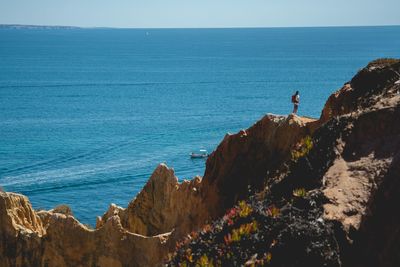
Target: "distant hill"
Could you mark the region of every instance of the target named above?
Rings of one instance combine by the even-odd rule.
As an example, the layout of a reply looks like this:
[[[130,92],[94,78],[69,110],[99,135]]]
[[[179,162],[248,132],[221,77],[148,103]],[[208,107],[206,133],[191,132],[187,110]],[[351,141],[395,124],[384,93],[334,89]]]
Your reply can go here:
[[[43,25],[32,25],[14,24],[0,24],[0,29],[80,29],[80,27],[72,26],[61,26],[53,25],[55,26]]]

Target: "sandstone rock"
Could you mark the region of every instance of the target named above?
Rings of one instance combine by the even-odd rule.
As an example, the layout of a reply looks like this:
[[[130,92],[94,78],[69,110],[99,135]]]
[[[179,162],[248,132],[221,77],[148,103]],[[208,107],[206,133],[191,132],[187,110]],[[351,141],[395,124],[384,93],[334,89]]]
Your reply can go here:
[[[123,227],[132,232],[148,236],[156,235],[169,232],[175,229],[175,235],[179,232],[186,233],[199,226],[204,221],[208,214],[202,201],[201,194],[201,177],[196,177],[190,181],[184,181],[178,184],[178,179],[174,174],[173,169],[169,168],[164,164],[160,164],[155,170],[141,192],[137,196],[135,199],[131,201],[126,209],[124,209],[111,205],[110,209],[98,221],[98,225],[102,225],[111,216],[116,214],[120,217]]]
[[[113,266],[155,266],[162,261],[165,252],[166,240],[169,234],[167,234],[151,237],[146,237],[126,231],[122,226],[118,216],[110,217],[102,227],[96,230],[90,230],[81,224],[72,217],[59,214],[54,214],[50,220],[43,256],[43,261],[48,262],[55,266],[110,266],[109,263]]]
[[[331,203],[325,205],[326,213],[324,217],[337,220],[343,223],[344,228],[348,232],[351,227],[358,230],[364,216],[369,208],[368,204],[372,199],[375,192],[385,178],[386,173],[392,168],[392,162],[399,150],[399,136],[400,132],[399,119],[400,96],[398,93],[400,86],[395,83],[400,77],[400,61],[388,61],[391,63],[377,61],[380,63],[371,63],[354,77],[351,82],[330,97],[327,102],[321,116],[321,120],[326,120],[333,116],[350,116],[347,127],[348,137],[341,138],[336,145],[337,156],[332,165],[327,171],[323,178],[325,188],[324,191]]]
[[[98,216],[96,219],[96,229],[97,229],[103,226],[104,224],[110,217],[115,216],[120,214],[120,210],[121,211],[125,210],[123,208],[118,206],[113,203],[112,203],[107,211],[102,217]]]
[[[40,266],[41,244],[41,238],[46,232],[39,217],[35,213],[26,197],[18,194],[0,192],[0,267],[17,266]]]
[[[73,216],[73,213],[71,208],[67,205],[58,205],[58,206],[51,210],[50,211],[50,212],[63,214],[69,216]]]
[[[0,193],[0,266],[19,266],[23,267],[50,266],[60,267],[69,266],[156,266],[161,263],[169,246],[168,239],[170,233],[149,237],[132,233],[123,228],[118,216],[111,216],[100,229],[94,230],[89,229],[77,221],[74,217],[54,212],[42,212],[48,221],[45,229],[40,218],[35,212],[26,197],[11,193]]]
[[[27,197],[19,194],[11,193],[0,192],[0,209],[1,215],[0,219],[4,220],[1,226],[4,227],[8,227],[5,232],[11,232],[15,233],[19,231],[23,231],[29,233],[36,234],[39,236],[45,235],[45,230],[40,219],[36,214],[32,208]]]
[[[210,156],[206,164],[206,169],[203,180],[204,203],[208,203],[208,208],[212,217],[220,215],[237,201],[246,198],[255,191],[263,188],[268,174],[275,173],[281,168],[283,163],[291,157],[291,150],[296,143],[307,135],[311,135],[315,128],[316,119],[304,118],[293,115],[286,116],[267,115],[251,127],[246,130],[246,135],[240,134],[226,135],[222,142]]]
[[[350,82],[345,84],[342,88],[329,97],[324,107],[320,118],[321,122],[325,122],[334,117],[349,114],[354,114],[373,109],[378,109],[386,107],[394,107],[398,103],[400,98],[398,84],[395,83],[400,79],[399,67],[400,65],[400,60],[393,60],[388,61],[378,61],[370,63],[367,67],[358,72]]]

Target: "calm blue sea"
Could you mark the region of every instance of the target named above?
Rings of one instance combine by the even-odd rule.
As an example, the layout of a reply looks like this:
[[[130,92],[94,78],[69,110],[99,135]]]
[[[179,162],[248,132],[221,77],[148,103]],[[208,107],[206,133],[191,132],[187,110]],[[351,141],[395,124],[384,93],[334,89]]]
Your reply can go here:
[[[191,151],[205,148],[212,152],[227,132],[235,132],[250,125],[267,113],[288,114],[291,110],[290,95],[297,89],[301,95],[300,115],[318,117],[327,97],[371,60],[380,57],[400,57],[400,27],[350,27],[344,28],[211,29],[0,29],[0,184],[5,190],[23,193],[29,197],[34,207],[49,209],[61,203],[69,204],[81,222],[94,224],[96,216],[102,214],[111,202],[124,206],[139,192],[158,163],[165,162],[174,169],[180,180],[204,174],[205,160],[191,160],[188,155]]]

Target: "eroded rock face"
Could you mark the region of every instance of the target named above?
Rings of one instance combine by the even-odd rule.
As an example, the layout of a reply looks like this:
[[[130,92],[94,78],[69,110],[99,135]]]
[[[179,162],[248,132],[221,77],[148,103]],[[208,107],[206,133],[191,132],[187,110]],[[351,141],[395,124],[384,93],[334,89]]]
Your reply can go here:
[[[157,266],[162,260],[169,245],[167,241],[170,233],[149,237],[132,233],[124,229],[118,216],[111,216],[98,230],[91,230],[80,223],[72,216],[54,212],[43,212],[38,216],[25,196],[11,193],[0,193],[0,266],[19,266],[23,267],[36,266],[53,266],[57,267],[72,266]],[[41,216],[47,220],[46,225],[42,224]]]
[[[390,109],[381,110],[365,113],[354,119],[350,120],[348,127],[350,127],[348,137],[339,140],[336,147],[338,154],[332,165],[327,171],[323,177],[324,187],[324,193],[330,201],[325,207],[325,217],[328,219],[334,219],[340,221],[343,225],[347,232],[352,228],[358,230],[362,221],[362,217],[366,214],[368,207],[368,203],[375,192],[379,188],[382,181],[386,179],[386,176],[393,166],[393,161],[400,150],[400,122],[399,118],[400,112],[400,108]]]
[[[312,119],[299,117],[295,115],[283,116],[267,115],[248,129],[233,135],[227,134],[216,150],[207,161],[205,174],[203,180],[204,202],[209,203],[210,215],[214,218],[222,213],[228,208],[235,204],[238,200],[246,198],[251,194],[262,189],[266,180],[268,174],[276,172],[281,168],[283,163],[291,157],[291,151],[293,147],[299,140],[312,133],[316,127],[316,121]]]
[[[148,237],[132,233],[123,228],[118,216],[110,217],[102,227],[96,230],[90,230],[81,224],[72,217],[59,214],[54,214],[50,220],[45,241],[43,260],[53,266],[150,266],[154,266],[160,262],[164,256],[166,241],[170,234]],[[56,261],[57,265],[53,265]]]
[[[67,205],[63,204],[64,205],[59,205],[53,209],[49,211],[53,213],[58,213],[66,215],[73,216],[73,213],[71,208]]]
[[[168,232],[175,230],[175,235],[178,233],[186,233],[199,226],[208,215],[201,197],[201,177],[196,177],[190,181],[184,181],[178,184],[178,179],[175,175],[173,169],[168,168],[165,164],[160,164],[156,169],[142,190],[135,199],[131,201],[126,209],[118,208],[112,205],[107,213],[98,221],[98,225],[107,220],[109,216],[116,214],[120,217],[123,227],[132,232],[150,236]]]
[[[23,231],[41,236],[45,234],[45,230],[40,219],[33,210],[31,206],[27,197],[19,194],[11,193],[0,192],[0,209],[2,222],[1,227],[5,228],[6,232]]]
[[[400,60],[393,60],[389,62],[381,62],[378,60],[372,62],[366,67],[359,71],[350,82],[346,83],[341,89],[331,95],[328,99],[322,112],[320,120],[321,122],[325,122],[335,117],[347,114],[354,115],[360,112],[364,112],[368,110],[379,109],[384,107],[395,106],[399,101],[399,95],[397,86],[400,80],[399,65],[400,67]]]
[[[375,192],[379,191],[382,182],[388,179],[387,174],[393,172],[394,162],[399,155],[400,147],[400,122],[399,118],[400,112],[400,61],[391,61],[389,62],[371,63],[357,74],[350,82],[329,98],[321,116],[321,120],[326,120],[328,114],[335,116],[343,116],[338,118],[345,124],[335,146],[336,157],[329,168],[323,176],[324,192],[331,203],[325,204],[326,218],[340,221],[348,233],[351,228],[359,230],[362,222],[369,210],[374,198]]]
[[[42,245],[41,244],[41,238],[46,232],[39,217],[34,212],[26,196],[17,194],[0,192],[0,266],[4,267],[11,266],[40,266]]]

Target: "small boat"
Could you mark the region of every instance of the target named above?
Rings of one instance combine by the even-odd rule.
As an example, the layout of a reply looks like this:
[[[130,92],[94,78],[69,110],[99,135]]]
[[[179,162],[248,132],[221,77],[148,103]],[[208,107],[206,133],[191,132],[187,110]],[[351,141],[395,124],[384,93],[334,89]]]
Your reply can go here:
[[[196,153],[194,152],[191,153],[190,156],[192,159],[195,158],[207,158],[209,155],[207,151],[208,150],[202,149],[200,149],[199,152]]]

